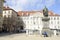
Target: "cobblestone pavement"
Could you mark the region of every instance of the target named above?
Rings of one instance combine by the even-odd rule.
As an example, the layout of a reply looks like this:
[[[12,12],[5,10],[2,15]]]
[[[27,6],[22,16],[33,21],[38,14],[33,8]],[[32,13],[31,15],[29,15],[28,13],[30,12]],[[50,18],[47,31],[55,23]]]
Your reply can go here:
[[[55,36],[51,37],[42,37],[39,35],[32,35],[20,34],[12,34],[10,35],[0,36],[0,40],[60,40],[60,37]]]

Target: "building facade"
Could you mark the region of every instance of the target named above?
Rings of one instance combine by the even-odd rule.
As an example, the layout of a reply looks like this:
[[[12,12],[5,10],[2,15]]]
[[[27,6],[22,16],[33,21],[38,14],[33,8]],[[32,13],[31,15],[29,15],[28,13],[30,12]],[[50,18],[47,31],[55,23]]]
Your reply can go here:
[[[23,26],[24,26],[24,30],[26,30],[26,34],[34,34],[35,32],[39,34],[42,34],[42,30],[43,30],[43,21],[42,21],[42,17],[44,17],[43,12],[42,11],[31,11],[31,12],[26,11],[24,12],[24,11],[20,11],[20,12],[18,12],[19,18],[21,18],[24,24]],[[49,26],[48,27],[50,28],[51,32],[53,32],[54,35],[56,35],[59,34],[59,31],[60,31],[60,15],[58,15],[50,11],[48,12],[48,16],[50,20],[49,20]],[[20,19],[19,20],[20,20]]]
[[[3,30],[5,30],[11,32],[15,30],[16,30],[17,24],[17,12],[11,8],[7,7],[4,7],[3,12],[3,19],[4,17],[3,25],[3,27],[4,25]],[[5,28],[6,29],[4,29],[4,28]]]
[[[52,30],[53,30],[55,34],[53,35],[56,35],[60,34],[60,16],[59,15],[55,15],[53,16],[49,16],[50,18],[49,24],[50,22],[49,26],[51,29]]]

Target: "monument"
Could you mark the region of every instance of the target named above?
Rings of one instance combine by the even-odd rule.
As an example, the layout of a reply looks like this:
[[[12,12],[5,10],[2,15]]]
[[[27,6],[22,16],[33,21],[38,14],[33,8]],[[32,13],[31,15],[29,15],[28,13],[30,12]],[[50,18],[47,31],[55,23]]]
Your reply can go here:
[[[46,7],[43,9],[43,13],[44,17],[42,17],[43,26],[42,30],[42,34],[46,36],[51,36],[52,33],[49,27],[49,22],[50,18],[48,16],[48,9]]]

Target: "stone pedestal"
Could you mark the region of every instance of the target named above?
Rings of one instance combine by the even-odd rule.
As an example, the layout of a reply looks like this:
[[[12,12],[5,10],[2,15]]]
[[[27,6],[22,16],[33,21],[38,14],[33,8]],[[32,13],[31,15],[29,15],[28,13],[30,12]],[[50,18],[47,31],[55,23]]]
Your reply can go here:
[[[51,36],[52,33],[49,27],[49,18],[47,17],[43,17],[42,19],[43,25],[42,34],[48,34],[46,35]]]

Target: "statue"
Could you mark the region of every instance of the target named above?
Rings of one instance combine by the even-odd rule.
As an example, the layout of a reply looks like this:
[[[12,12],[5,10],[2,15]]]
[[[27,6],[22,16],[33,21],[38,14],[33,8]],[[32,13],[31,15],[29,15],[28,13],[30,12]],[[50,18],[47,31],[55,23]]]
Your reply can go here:
[[[44,17],[48,17],[48,9],[46,7],[43,9],[43,13]]]

